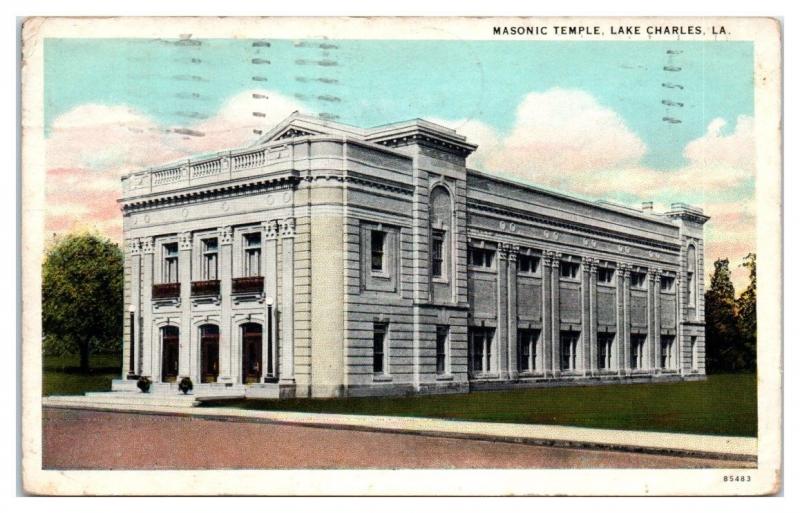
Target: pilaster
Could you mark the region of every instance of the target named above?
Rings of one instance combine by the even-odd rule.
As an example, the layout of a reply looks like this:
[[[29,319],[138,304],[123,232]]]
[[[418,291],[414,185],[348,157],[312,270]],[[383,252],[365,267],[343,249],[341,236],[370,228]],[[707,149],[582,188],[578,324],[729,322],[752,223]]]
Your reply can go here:
[[[139,310],[141,322],[138,336],[140,341],[140,360],[141,374],[148,376],[155,381],[159,379],[161,374],[160,361],[160,341],[158,337],[154,337],[152,322],[152,286],[154,282],[153,272],[154,264],[154,247],[152,237],[141,238],[142,268],[141,306]]]
[[[660,369],[660,351],[661,343],[660,312],[660,294],[661,269],[652,269],[652,286],[653,292],[652,296],[653,300],[652,316],[653,348],[652,369]]]
[[[508,379],[509,364],[508,353],[509,338],[508,337],[508,286],[508,248],[507,244],[499,243],[497,253],[497,328],[496,339],[497,343],[496,350],[499,375],[500,379]]]
[[[189,376],[195,384],[200,382],[199,363],[199,338],[195,333],[191,321],[191,305],[192,253],[192,235],[189,231],[179,234],[179,274],[181,302],[180,300],[181,315],[179,355],[179,376]]]
[[[277,249],[279,226],[277,220],[272,220],[262,223],[262,229],[264,233],[264,251],[262,257],[262,267],[264,276],[265,310],[266,324],[263,329],[262,350],[262,360],[263,378],[270,379],[280,371],[281,375],[292,374],[292,367],[282,363],[279,369],[274,368],[278,365],[274,357],[274,349],[278,344],[278,332],[275,312],[278,304],[277,287],[278,268]]]
[[[288,383],[294,383],[294,252],[295,218],[288,218],[279,221],[279,234],[281,238],[282,258],[282,277],[281,320],[284,336],[280,343],[280,351],[278,351],[278,344],[273,344],[273,361],[277,363],[279,355],[282,355],[280,381]]]
[[[552,359],[550,363],[552,371],[554,376],[560,376],[560,278],[560,262],[561,254],[554,251],[551,255],[551,304],[551,340],[552,348],[551,353]]]
[[[631,303],[630,286],[630,268],[626,265],[622,270],[623,291],[622,298],[623,303],[622,330],[623,364],[620,368],[623,369],[625,374],[630,374],[631,343],[630,336]]]
[[[587,347],[588,364],[585,368],[593,375],[597,370],[597,261],[591,258],[589,262],[588,291],[588,333],[584,336],[588,336],[588,349]]]
[[[233,241],[232,228],[228,226],[217,228],[217,236],[219,247],[218,278],[220,282],[220,327],[219,370],[218,382],[227,383],[241,383],[241,365],[235,365],[234,362],[241,362],[241,344],[234,342],[232,326],[232,247]]]
[[[542,257],[542,333],[541,335],[543,355],[542,362],[542,370],[545,376],[552,375],[552,315],[551,311],[552,307],[552,283],[551,279],[552,269],[552,256],[550,251],[544,251]]]
[[[129,345],[128,350],[133,352],[134,374],[141,375],[141,351],[139,347],[141,338],[141,312],[142,308],[141,293],[141,247],[139,239],[128,239],[128,248],[130,256],[131,265],[130,292],[130,305],[134,310],[134,319],[135,319],[132,336]],[[130,358],[130,353],[128,353],[128,358]]]
[[[508,247],[508,259],[507,276],[508,274],[507,287],[508,291],[507,298],[508,312],[507,319],[508,327],[507,331],[508,337],[508,370],[510,379],[516,379],[518,376],[519,365],[518,361],[517,308],[517,259],[519,251],[519,246],[513,245]]]

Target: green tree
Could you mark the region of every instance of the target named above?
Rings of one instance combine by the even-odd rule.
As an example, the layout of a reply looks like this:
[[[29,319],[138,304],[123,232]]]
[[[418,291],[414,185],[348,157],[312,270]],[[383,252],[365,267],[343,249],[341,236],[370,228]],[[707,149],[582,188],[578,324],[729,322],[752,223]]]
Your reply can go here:
[[[714,262],[714,270],[711,280],[710,287],[705,294],[706,348],[707,372],[723,372],[735,370],[738,338],[736,318],[736,308],[735,293],[731,278],[728,258],[718,259]]]
[[[756,254],[750,252],[744,259],[742,266],[749,270],[749,277],[750,281],[747,287],[736,300],[737,328],[741,345],[741,365],[744,370],[754,371],[756,366],[757,315],[756,310]]]
[[[43,267],[42,298],[42,316],[45,353],[80,354],[80,367],[83,372],[89,372],[89,357],[91,352],[99,350],[120,350],[123,325],[123,255],[118,245],[105,238],[91,234],[70,234],[57,239],[47,251]]]

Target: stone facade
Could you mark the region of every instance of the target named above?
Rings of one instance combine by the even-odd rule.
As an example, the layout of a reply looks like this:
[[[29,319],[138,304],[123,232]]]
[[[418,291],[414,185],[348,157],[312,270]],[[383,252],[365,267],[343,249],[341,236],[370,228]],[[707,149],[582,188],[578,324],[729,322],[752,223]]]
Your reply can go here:
[[[124,345],[125,377],[150,376],[156,389],[172,389],[186,375],[200,388],[242,390],[253,397],[318,397],[460,392],[479,389],[623,381],[694,379],[704,377],[703,225],[708,219],[699,209],[677,203],[666,213],[631,209],[603,202],[593,203],[491,176],[466,167],[466,158],[476,147],[455,131],[421,120],[363,129],[294,114],[250,146],[137,172],[123,178],[126,328]]]

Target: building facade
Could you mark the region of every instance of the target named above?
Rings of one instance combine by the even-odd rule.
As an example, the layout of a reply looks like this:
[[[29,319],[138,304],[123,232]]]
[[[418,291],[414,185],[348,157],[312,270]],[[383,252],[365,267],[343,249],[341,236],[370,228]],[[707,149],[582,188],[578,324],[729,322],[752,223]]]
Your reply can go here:
[[[180,377],[190,376],[197,390],[222,388],[251,397],[319,397],[460,392],[481,389],[592,383],[695,379],[704,377],[703,226],[708,219],[699,209],[675,202],[667,213],[655,213],[647,203],[640,211],[602,202],[593,203],[491,176],[468,168],[465,159],[477,148],[454,130],[420,120],[363,129],[294,114],[246,148],[221,152],[131,174],[123,178],[126,323],[123,378],[114,385],[123,388],[138,376],[150,376],[155,390],[174,390]]]

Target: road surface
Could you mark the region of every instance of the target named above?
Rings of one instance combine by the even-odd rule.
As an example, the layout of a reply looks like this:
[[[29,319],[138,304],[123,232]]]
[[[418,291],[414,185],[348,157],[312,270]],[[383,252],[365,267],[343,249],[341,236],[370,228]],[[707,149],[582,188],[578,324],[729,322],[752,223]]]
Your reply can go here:
[[[43,412],[43,468],[48,469],[196,469],[382,468],[668,468],[753,467],[752,463],[697,458],[588,449],[550,447],[511,443],[299,426],[294,425],[214,420],[192,417],[45,408]]]

